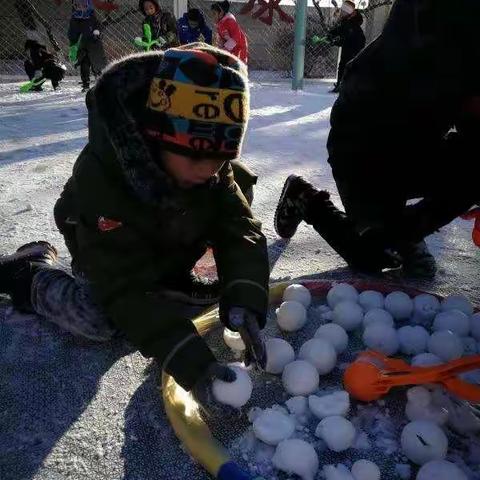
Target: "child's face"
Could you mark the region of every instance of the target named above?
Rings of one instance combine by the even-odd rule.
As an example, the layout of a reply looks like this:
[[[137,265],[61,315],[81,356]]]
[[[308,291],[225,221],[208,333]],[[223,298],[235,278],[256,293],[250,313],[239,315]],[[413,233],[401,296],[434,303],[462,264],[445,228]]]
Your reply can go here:
[[[150,1],[145,1],[144,4],[144,10],[146,14],[146,15],[150,16],[155,15],[156,11],[156,7],[154,3]]]
[[[216,174],[218,173],[225,163],[223,160],[211,159],[206,158],[200,160],[175,153],[167,151],[162,151],[162,157],[163,165],[166,171],[176,182],[180,188],[187,189],[205,183]]]
[[[213,10],[215,9],[211,10],[211,16],[214,23],[218,23],[218,22],[222,17],[222,13],[217,10]]]

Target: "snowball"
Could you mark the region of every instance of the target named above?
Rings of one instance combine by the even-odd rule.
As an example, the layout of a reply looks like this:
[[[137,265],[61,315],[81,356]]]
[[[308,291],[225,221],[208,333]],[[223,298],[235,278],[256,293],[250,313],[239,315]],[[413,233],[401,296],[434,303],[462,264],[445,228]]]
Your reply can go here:
[[[437,356],[431,353],[426,352],[428,353],[422,353],[412,358],[411,364],[412,366],[423,367],[439,365],[443,363],[443,361]]]
[[[296,331],[302,328],[305,324],[307,319],[306,310],[304,306],[300,302],[288,301],[282,303],[276,311],[277,318],[277,322],[280,328],[285,331],[292,332]]]
[[[401,352],[408,355],[414,355],[422,353],[426,351],[429,338],[429,333],[421,326],[404,326],[398,330],[397,334],[399,339]]]
[[[280,442],[276,449],[275,453],[272,459],[274,467],[289,474],[296,474],[303,480],[314,480],[319,467],[319,460],[316,452],[312,445],[300,439],[291,439]]]
[[[380,480],[381,474],[379,467],[374,463],[365,459],[361,459],[354,463],[351,469],[352,474],[355,480]]]
[[[408,401],[406,405],[405,412],[407,417],[410,421],[421,420],[430,421],[440,426],[445,424],[448,419],[448,411],[433,404],[432,401],[432,395],[426,388],[419,386],[408,389],[407,394]]]
[[[349,284],[344,283],[340,283],[332,287],[329,291],[327,295],[327,302],[330,308],[334,309],[337,304],[343,301],[348,300],[354,302],[356,302],[359,296],[357,291],[354,287]]]
[[[393,327],[394,325],[394,321],[393,317],[390,313],[383,309],[375,308],[366,313],[363,320],[363,324],[364,328],[374,323],[382,323],[388,326]]]
[[[439,460],[445,458],[448,447],[448,440],[445,434],[439,426],[434,423],[429,421],[420,420],[411,422],[404,427],[401,436],[401,444],[403,452],[412,462],[417,464],[422,465],[432,460]]]
[[[344,301],[340,302],[335,306],[333,313],[333,322],[343,327],[346,331],[350,331],[354,330],[361,325],[364,315],[363,309],[357,304],[349,300]]]
[[[431,321],[440,310],[440,303],[438,299],[434,296],[429,294],[422,294],[415,297],[413,301],[414,303],[413,321],[416,323],[427,323]]]
[[[349,340],[348,335],[343,327],[334,323],[331,323],[320,326],[315,333],[314,337],[323,339],[327,341],[332,344],[335,349],[337,354],[339,354],[345,351],[348,345]]]
[[[298,360],[293,362],[292,362],[285,367],[282,376],[282,381],[285,389],[289,394],[294,396],[301,395],[309,395],[318,389],[319,383],[319,375],[317,370],[313,365],[306,361],[302,360]]]
[[[399,348],[399,341],[397,333],[395,329],[381,323],[373,323],[366,328],[363,334],[363,342],[370,349],[381,352],[389,356],[395,354]]]
[[[323,440],[327,445],[329,449],[338,452],[346,450],[352,446],[356,433],[354,426],[350,421],[340,416],[332,416],[323,419],[316,428],[315,435]]]
[[[248,402],[252,393],[253,387],[251,379],[247,371],[243,368],[236,366],[230,366],[231,369],[235,371],[237,377],[235,381],[230,383],[217,379],[214,380],[212,386],[213,395],[217,401],[223,404],[229,405],[236,408],[240,408]]]
[[[296,416],[301,416],[306,414],[308,406],[308,401],[306,397],[302,396],[295,396],[286,401],[285,403],[290,413]]]
[[[422,466],[418,472],[415,480],[468,480],[468,479],[464,472],[455,464],[444,460],[432,460]]]
[[[311,301],[311,293],[307,288],[302,285],[298,284],[294,284],[287,287],[284,292],[283,297],[283,301],[295,301],[300,303],[306,308],[310,307]]]
[[[475,313],[471,318],[471,333],[474,338],[478,341],[480,342],[480,313]]]
[[[384,297],[382,293],[375,291],[368,290],[361,293],[358,298],[358,303],[362,306],[365,311],[369,311],[376,308],[383,309],[384,305]]]
[[[285,366],[290,363],[295,359],[295,354],[292,346],[286,341],[280,338],[270,338],[265,342],[267,362],[265,370],[269,373],[276,374],[281,374]]]
[[[443,300],[441,304],[441,310],[444,311],[457,310],[461,311],[467,315],[467,316],[471,316],[474,312],[473,306],[470,302],[465,296],[461,295],[450,295]]]
[[[337,357],[335,349],[330,342],[320,338],[314,338],[304,343],[301,347],[298,356],[299,359],[304,360],[312,364],[317,370],[320,375],[324,375],[330,373],[336,365]]]
[[[470,321],[469,317],[462,312],[458,310],[451,310],[439,313],[435,318],[433,325],[433,330],[438,331],[449,330],[461,337],[467,336],[470,331]]]
[[[333,465],[328,465],[324,466],[322,472],[325,480],[355,480],[351,473],[346,466],[342,464],[338,464],[337,466]]]
[[[332,416],[346,416],[350,407],[350,403],[349,394],[345,391],[339,391],[320,397],[313,395],[308,396],[308,403],[310,410],[317,418],[321,419]]]
[[[385,309],[391,313],[394,318],[399,320],[408,319],[411,315],[413,311],[414,306],[413,302],[409,296],[405,293],[400,291],[395,292],[391,293],[385,298]]]
[[[293,419],[286,415],[276,410],[267,407],[253,422],[253,430],[256,437],[260,440],[269,445],[275,446],[283,440],[287,439],[295,432],[295,423]]]
[[[457,335],[450,331],[446,330],[446,331],[435,332],[431,336],[428,342],[428,350],[445,362],[461,358],[463,354],[463,343]]]
[[[232,350],[238,352],[245,350],[245,345],[239,333],[230,330],[225,327],[223,333],[223,338],[226,345]]]

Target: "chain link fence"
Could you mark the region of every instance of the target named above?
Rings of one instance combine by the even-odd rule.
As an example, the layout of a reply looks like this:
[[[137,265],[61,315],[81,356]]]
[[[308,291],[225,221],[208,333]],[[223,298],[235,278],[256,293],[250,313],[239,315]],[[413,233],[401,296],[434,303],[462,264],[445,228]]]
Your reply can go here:
[[[27,35],[34,35],[66,64],[70,74],[76,74],[75,70],[66,59],[68,48],[67,32],[71,11],[70,1],[66,0],[59,6],[52,0],[0,0],[0,75],[23,75],[24,45]],[[231,10],[247,34],[249,43],[249,70],[255,72],[257,78],[276,76],[286,78],[291,76],[293,53],[295,4],[289,0],[246,0],[232,2]],[[111,13],[97,11],[96,16],[103,24],[102,39],[109,62],[135,51],[133,39],[141,34],[142,15],[138,10],[138,0],[114,0],[119,8]],[[310,3],[307,12],[307,28],[305,66],[305,76],[313,78],[332,78],[336,75],[338,48],[323,43],[315,44],[312,40],[313,36],[323,37],[334,22],[334,8],[316,8]],[[365,20],[364,25],[367,41],[372,40],[382,29],[389,12],[391,0],[371,0],[367,8],[363,10]],[[203,13],[208,25],[212,27],[210,14],[211,0],[188,0],[188,8],[197,8]],[[173,13],[173,0],[159,0],[160,7]]]

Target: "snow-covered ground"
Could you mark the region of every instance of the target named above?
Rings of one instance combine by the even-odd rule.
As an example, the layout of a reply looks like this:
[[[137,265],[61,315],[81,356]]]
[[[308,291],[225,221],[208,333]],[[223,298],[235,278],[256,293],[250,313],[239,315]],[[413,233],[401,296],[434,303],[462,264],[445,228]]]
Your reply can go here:
[[[0,480],[37,479],[126,479],[130,480],[206,478],[206,474],[183,453],[166,421],[156,383],[157,368],[120,342],[104,345],[94,345],[81,342],[33,316],[11,315],[6,303],[0,309]],[[302,225],[290,243],[278,240],[273,229],[273,214],[285,177],[291,173],[302,174],[314,184],[331,191],[335,202],[339,201],[326,157],[325,145],[329,128],[329,116],[334,97],[328,93],[329,84],[312,82],[303,92],[293,93],[288,83],[253,83],[251,92],[251,117],[243,160],[261,176],[256,191],[254,210],[263,223],[269,244],[272,267],[272,280],[314,275],[319,277],[340,278],[349,276],[345,264],[309,226]],[[53,219],[53,206],[87,137],[87,118],[84,98],[75,79],[69,79],[57,93],[47,87],[44,93],[18,94],[19,82],[4,81],[0,87],[0,253],[7,253],[29,240],[46,239],[58,246],[62,264],[68,268],[69,258]],[[427,240],[438,259],[439,273],[434,281],[421,284],[425,289],[442,294],[454,292],[464,293],[477,303],[480,292],[478,269],[479,254],[471,242],[471,223],[458,220]]]

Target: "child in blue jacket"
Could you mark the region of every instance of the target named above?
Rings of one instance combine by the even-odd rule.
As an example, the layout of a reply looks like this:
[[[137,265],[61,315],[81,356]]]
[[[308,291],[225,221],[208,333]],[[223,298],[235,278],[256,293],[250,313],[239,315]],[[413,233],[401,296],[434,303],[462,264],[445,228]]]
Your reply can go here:
[[[208,27],[202,14],[197,8],[190,8],[177,23],[177,30],[180,42],[182,45],[196,42],[203,42],[208,44],[212,44],[212,30]]]

